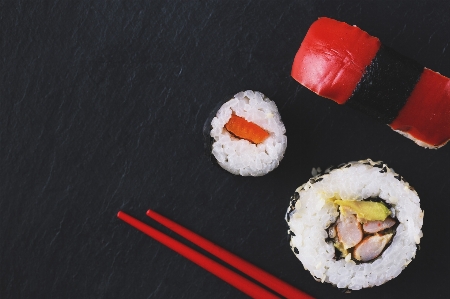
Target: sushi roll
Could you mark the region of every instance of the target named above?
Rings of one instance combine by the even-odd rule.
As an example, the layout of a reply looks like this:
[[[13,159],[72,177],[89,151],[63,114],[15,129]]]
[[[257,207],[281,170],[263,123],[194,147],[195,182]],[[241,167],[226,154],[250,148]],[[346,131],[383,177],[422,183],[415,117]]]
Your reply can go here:
[[[319,95],[330,99],[340,104],[345,104],[361,111],[388,125],[394,130],[426,148],[438,148],[446,144],[450,138],[450,79],[422,66],[413,60],[402,55],[381,43],[379,39],[354,26],[328,18],[319,18],[310,27],[294,59],[291,75],[298,82]]]
[[[417,247],[422,236],[422,228],[424,213],[420,207],[420,201],[416,192],[404,179],[385,164],[368,159],[345,164],[338,168],[328,170],[322,175],[315,176],[297,189],[291,199],[286,216],[291,249],[307,270],[319,281],[330,283],[340,288],[355,290],[380,285],[398,276],[415,256]]]
[[[286,131],[277,108],[276,104],[260,92],[248,90],[243,92],[238,93],[232,98],[223,104],[217,112],[211,122],[210,131],[210,135],[212,139],[212,154],[222,168],[236,175],[247,176],[261,176],[266,174],[276,168],[283,157],[287,144]]]

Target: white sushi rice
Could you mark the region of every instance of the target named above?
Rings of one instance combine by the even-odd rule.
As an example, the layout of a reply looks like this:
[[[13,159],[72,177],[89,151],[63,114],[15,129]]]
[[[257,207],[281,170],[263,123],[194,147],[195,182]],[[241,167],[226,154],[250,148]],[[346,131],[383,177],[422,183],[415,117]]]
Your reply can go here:
[[[220,108],[211,123],[212,128],[210,134],[214,141],[212,147],[212,153],[221,167],[234,174],[245,176],[261,176],[271,171],[276,168],[283,157],[287,144],[287,140],[285,127],[281,120],[276,104],[260,92],[248,90],[237,94]],[[240,139],[235,137],[227,131],[224,127],[231,117],[232,113],[258,125],[269,133],[269,137],[260,144],[255,144],[244,139]]]
[[[305,268],[310,271],[312,275],[321,281],[331,283],[340,288],[346,288],[354,290],[380,285],[399,275],[415,256],[416,250],[416,244],[420,243],[424,213],[420,208],[420,200],[414,189],[397,174],[385,164],[368,159],[357,162],[352,162],[323,175],[314,177],[296,190],[300,196],[293,197],[286,216],[290,231],[292,249]],[[332,243],[324,241],[328,237],[326,229],[338,218],[338,207],[328,199],[337,197],[350,200],[361,200],[371,197],[379,197],[392,206],[393,217],[397,218],[399,224],[392,242],[380,256],[372,262],[358,264],[349,258],[335,260],[335,249]]]

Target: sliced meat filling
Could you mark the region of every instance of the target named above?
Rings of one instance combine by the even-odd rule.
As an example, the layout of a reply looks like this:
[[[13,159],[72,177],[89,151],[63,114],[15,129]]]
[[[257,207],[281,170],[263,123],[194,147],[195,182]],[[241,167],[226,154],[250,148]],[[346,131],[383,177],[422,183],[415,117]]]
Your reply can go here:
[[[380,231],[384,230],[393,226],[397,223],[396,222],[393,218],[389,217],[382,221],[369,221],[363,224],[363,230],[368,233],[376,233]]]
[[[353,252],[353,257],[359,261],[366,262],[371,260],[379,256],[385,247],[387,243],[392,239],[393,234],[389,234],[383,235],[375,234],[375,235],[364,238],[364,240],[356,246]]]
[[[339,216],[334,224],[328,228],[328,236],[332,241],[335,248],[335,258],[340,259],[345,257],[346,262],[352,260],[357,263],[370,261],[378,257],[388,245],[395,233],[395,229],[398,222],[395,218],[389,216],[391,212],[386,204],[376,198],[371,198],[371,200],[359,201],[345,200],[337,199],[333,202],[339,206]]]
[[[358,244],[363,238],[363,233],[361,228],[361,224],[358,222],[357,218],[354,214],[346,213],[341,213],[341,214],[336,226],[337,233],[339,240],[343,245],[345,249],[351,248]]]

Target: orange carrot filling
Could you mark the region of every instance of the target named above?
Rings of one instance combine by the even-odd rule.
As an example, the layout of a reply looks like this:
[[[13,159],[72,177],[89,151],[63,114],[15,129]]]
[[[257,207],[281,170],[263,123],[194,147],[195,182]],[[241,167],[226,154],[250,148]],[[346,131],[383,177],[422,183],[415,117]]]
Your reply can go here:
[[[229,132],[238,137],[249,141],[256,144],[262,143],[266,139],[269,137],[269,133],[259,126],[251,122],[249,122],[243,118],[238,116],[233,113],[229,121],[225,125],[225,127]]]

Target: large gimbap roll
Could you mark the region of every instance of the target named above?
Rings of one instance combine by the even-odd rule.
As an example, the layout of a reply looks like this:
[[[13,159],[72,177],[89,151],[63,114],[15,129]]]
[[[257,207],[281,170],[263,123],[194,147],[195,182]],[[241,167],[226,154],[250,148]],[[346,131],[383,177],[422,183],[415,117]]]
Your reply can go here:
[[[286,220],[289,226],[290,246],[305,268],[318,280],[336,285],[339,288],[345,288],[356,290],[382,284],[399,275],[415,256],[417,247],[422,236],[422,228],[424,213],[420,208],[420,200],[415,190],[397,174],[385,164],[368,159],[357,162],[352,162],[314,177],[297,189],[292,197],[286,216]]]
[[[261,93],[254,91],[248,90],[237,94],[223,105],[217,112],[216,116],[212,119],[210,135],[213,139],[212,148],[212,153],[221,167],[234,174],[245,176],[261,176],[271,171],[276,168],[283,157],[287,144],[286,131],[275,103]]]

